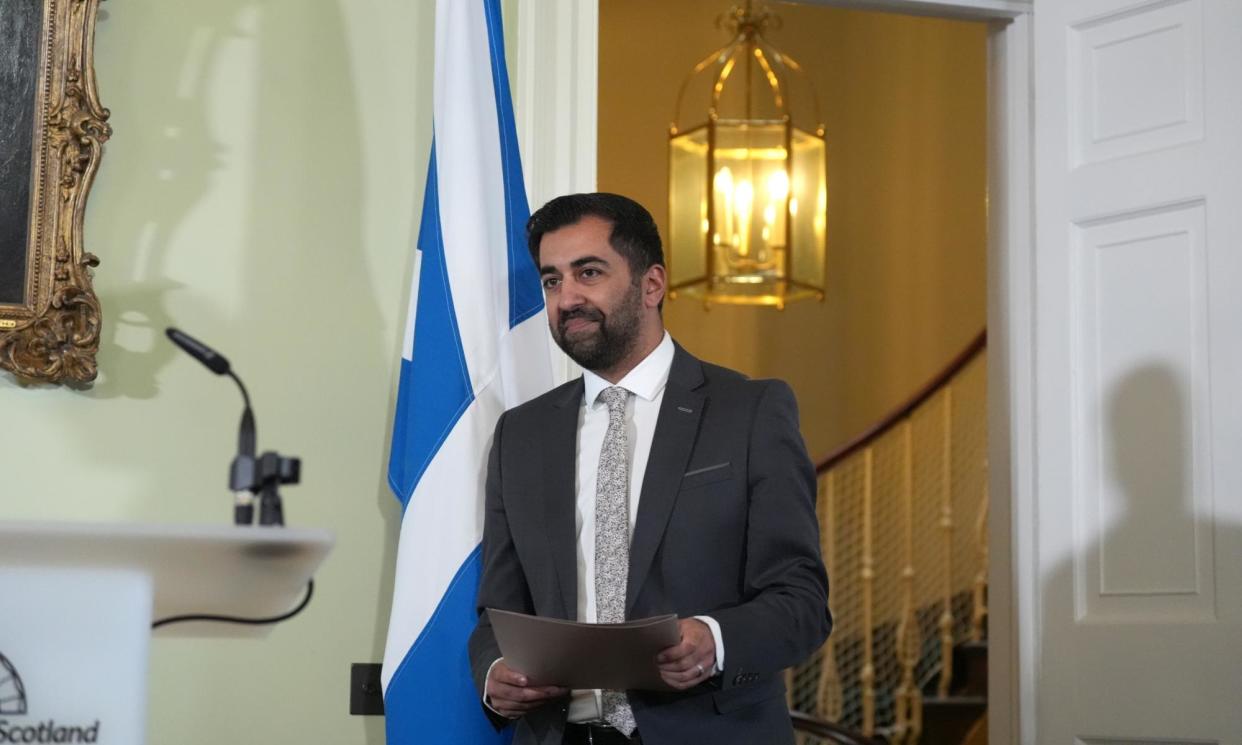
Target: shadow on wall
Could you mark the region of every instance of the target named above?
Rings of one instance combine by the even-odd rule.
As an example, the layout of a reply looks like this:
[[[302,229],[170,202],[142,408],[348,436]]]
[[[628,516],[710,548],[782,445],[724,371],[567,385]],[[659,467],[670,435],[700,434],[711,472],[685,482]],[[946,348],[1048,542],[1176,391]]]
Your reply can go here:
[[[234,154],[212,134],[208,108],[213,65],[226,41],[247,36],[235,23],[240,11],[251,3],[223,0],[199,8],[192,16],[170,5],[155,2],[131,3],[115,14],[101,8],[99,16],[104,35],[108,25],[141,22],[154,31],[140,44],[117,45],[106,52],[116,60],[114,67],[125,72],[125,81],[101,80],[101,96],[113,110],[116,135],[107,147],[92,210],[107,209],[106,218],[93,213],[87,241],[103,255],[103,270],[95,274],[106,320],[101,341],[101,376],[90,392],[91,397],[148,399],[157,396],[159,372],[179,353],[162,339],[163,329],[174,323],[167,306],[170,297],[186,289],[186,283],[168,277],[169,253],[184,231],[187,218],[213,188],[213,180]],[[106,188],[120,193],[113,199],[102,193]],[[166,65],[149,65],[152,58],[167,60]]]
[[[291,359],[310,340],[324,358],[388,358],[392,341],[380,337],[379,315],[361,250],[364,202],[360,130],[357,120],[350,58],[339,9],[333,3],[317,8],[312,20],[299,2],[223,0],[197,5],[194,14],[157,0],[135,0],[109,13],[101,10],[101,23],[138,23],[152,31],[140,44],[107,50],[123,80],[101,79],[101,96],[114,110],[116,130],[101,176],[113,196],[91,202],[108,215],[94,219],[88,242],[98,247],[106,266],[97,276],[107,317],[101,352],[103,376],[90,392],[92,398],[154,398],[162,369],[179,353],[162,339],[163,328],[178,321],[207,338],[211,328],[243,342],[227,349],[266,348],[274,359]],[[203,285],[236,302],[222,302],[194,285],[200,270],[212,277]],[[350,369],[349,364],[327,364],[319,372]],[[236,276],[235,290],[226,286],[228,273]],[[244,307],[244,317],[224,306]]]
[[[129,0],[100,15],[100,47],[110,24],[142,26],[142,42],[109,47],[111,78],[100,78],[101,97],[113,110],[114,133],[91,208],[98,211],[86,238],[105,262],[96,279],[106,319],[100,354],[101,379],[85,395],[97,399],[155,399],[167,366],[180,353],[162,337],[165,326],[177,325],[220,347],[246,381],[267,378],[262,391],[251,390],[262,410],[297,414],[268,420],[260,445],[300,455],[322,473],[320,487],[338,494],[361,486],[361,499],[336,499],[323,520],[340,519],[344,532],[371,488],[387,525],[383,564],[374,568],[380,588],[373,648],[383,651],[399,515],[381,472],[387,454],[375,453],[364,463],[341,463],[340,441],[356,426],[375,427],[375,411],[362,411],[351,392],[383,370],[394,370],[401,340],[387,338],[363,251],[366,200],[359,110],[344,17],[338,3],[316,3],[312,13],[301,1],[221,0],[195,4],[193,12],[163,0]],[[142,470],[151,454],[124,438],[93,438],[79,450],[111,468]],[[167,479],[156,479],[134,500],[150,504],[166,497]],[[234,417],[231,409],[209,426],[227,441]],[[383,720],[364,722],[368,743],[383,743]],[[135,32],[107,34],[122,42]]]
[[[1219,700],[1219,683],[1236,672],[1236,643],[1217,633],[1215,642],[1207,642],[1212,625],[1198,622],[1216,616],[1214,579],[1223,557],[1233,557],[1242,540],[1239,525],[1225,523],[1211,510],[1210,479],[1195,479],[1195,445],[1185,380],[1177,370],[1155,363],[1135,367],[1114,384],[1102,403],[1099,478],[1085,480],[1079,510],[1042,529],[1066,532],[1079,520],[1078,530],[1095,537],[1043,578],[1045,598],[1041,635],[1045,658],[1055,660],[1049,679],[1064,684],[1074,677],[1068,688],[1049,695],[1061,698],[1062,705],[1121,711],[1116,695],[1099,686],[1110,681],[1145,681],[1129,691],[1142,700],[1153,694],[1129,726],[1150,736],[1154,728],[1184,737],[1186,730],[1167,728],[1170,715],[1204,710],[1203,702]],[[1181,674],[1193,668],[1203,673],[1188,677]],[[1096,436],[1088,427],[1085,438]]]

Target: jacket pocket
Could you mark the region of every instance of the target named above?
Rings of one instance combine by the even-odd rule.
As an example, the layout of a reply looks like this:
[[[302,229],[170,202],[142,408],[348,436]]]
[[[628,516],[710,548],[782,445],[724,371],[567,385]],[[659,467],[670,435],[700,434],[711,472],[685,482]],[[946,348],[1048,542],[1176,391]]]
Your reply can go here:
[[[719,691],[713,694],[716,711],[722,715],[784,695],[785,690],[783,678],[774,676],[765,681],[731,688]]]
[[[679,487],[682,491],[730,479],[732,478],[733,471],[730,461],[704,467],[688,470],[683,476]]]

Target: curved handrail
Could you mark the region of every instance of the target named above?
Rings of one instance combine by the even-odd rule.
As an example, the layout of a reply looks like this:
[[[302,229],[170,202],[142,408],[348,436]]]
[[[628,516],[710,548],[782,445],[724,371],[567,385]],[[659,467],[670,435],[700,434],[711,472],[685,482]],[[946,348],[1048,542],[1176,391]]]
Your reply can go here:
[[[869,443],[892,428],[930,398],[949,380],[962,370],[980,353],[987,347],[987,332],[985,328],[942,370],[912,396],[855,438],[830,453],[816,464],[816,473],[823,473],[863,448]]]
[[[875,741],[860,734],[847,729],[835,723],[820,719],[800,711],[790,710],[790,715],[794,729],[799,732],[805,733],[838,745],[875,745]]]

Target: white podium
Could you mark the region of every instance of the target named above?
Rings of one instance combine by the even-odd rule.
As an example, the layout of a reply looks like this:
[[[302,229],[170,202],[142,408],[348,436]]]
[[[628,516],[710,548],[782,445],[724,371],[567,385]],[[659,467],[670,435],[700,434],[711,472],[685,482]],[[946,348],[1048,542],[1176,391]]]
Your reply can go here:
[[[307,582],[332,548],[333,534],[323,530],[259,527],[0,522],[0,742],[84,742],[114,745],[140,745],[146,741],[146,679],[152,620],[187,614],[205,614],[255,618],[276,616],[295,607],[305,594]],[[155,632],[161,635],[226,636],[263,634],[272,627],[195,622],[168,625]]]

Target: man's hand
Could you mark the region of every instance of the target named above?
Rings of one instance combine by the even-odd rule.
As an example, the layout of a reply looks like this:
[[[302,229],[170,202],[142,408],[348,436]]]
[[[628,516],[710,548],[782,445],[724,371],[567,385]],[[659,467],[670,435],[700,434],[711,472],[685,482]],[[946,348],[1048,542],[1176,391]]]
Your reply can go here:
[[[709,627],[701,621],[693,618],[679,619],[681,640],[678,644],[665,649],[657,655],[656,660],[661,677],[667,684],[677,690],[685,690],[701,683],[710,677],[716,660],[715,642]]]
[[[510,719],[516,719],[554,699],[568,695],[568,688],[553,686],[531,686],[526,676],[508,667],[502,659],[495,663],[490,669],[486,683],[486,701],[493,710]]]

